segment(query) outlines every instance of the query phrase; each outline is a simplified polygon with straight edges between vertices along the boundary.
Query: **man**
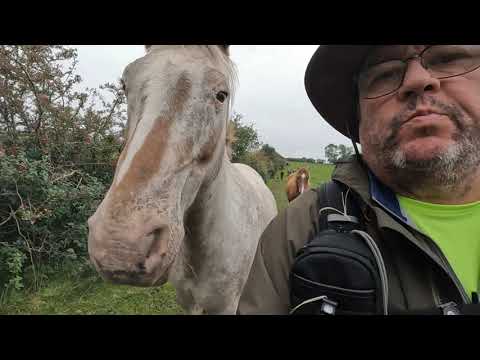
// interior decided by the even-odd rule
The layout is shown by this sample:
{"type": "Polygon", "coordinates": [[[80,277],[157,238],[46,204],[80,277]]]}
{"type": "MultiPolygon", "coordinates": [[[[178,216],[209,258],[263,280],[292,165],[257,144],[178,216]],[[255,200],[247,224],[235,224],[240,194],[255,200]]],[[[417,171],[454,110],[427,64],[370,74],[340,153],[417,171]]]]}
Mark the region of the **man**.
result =
{"type": "MultiPolygon", "coordinates": [[[[448,45],[436,46],[422,45],[358,46],[320,46],[312,58],[306,72],[305,84],[309,98],[322,117],[356,144],[361,143],[362,153],[346,163],[338,164],[332,178],[350,188],[366,205],[362,214],[369,233],[378,245],[385,262],[389,288],[388,305],[389,314],[441,307],[444,303],[467,304],[475,300],[480,272],[480,72],[480,45],[448,45]]],[[[288,314],[290,310],[289,274],[297,252],[319,231],[317,192],[310,190],[296,200],[270,224],[262,236],[250,275],[239,304],[238,314],[288,314]]]]}

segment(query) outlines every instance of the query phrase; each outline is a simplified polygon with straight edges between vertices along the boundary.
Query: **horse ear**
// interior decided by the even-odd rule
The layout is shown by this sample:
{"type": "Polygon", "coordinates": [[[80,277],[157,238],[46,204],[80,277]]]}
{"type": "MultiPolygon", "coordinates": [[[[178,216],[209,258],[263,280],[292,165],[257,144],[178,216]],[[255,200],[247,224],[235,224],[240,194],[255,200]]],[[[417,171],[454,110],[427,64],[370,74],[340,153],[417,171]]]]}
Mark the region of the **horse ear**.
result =
{"type": "Polygon", "coordinates": [[[229,51],[230,45],[219,45],[222,50],[224,51],[227,56],[231,55],[230,54],[229,51]]]}

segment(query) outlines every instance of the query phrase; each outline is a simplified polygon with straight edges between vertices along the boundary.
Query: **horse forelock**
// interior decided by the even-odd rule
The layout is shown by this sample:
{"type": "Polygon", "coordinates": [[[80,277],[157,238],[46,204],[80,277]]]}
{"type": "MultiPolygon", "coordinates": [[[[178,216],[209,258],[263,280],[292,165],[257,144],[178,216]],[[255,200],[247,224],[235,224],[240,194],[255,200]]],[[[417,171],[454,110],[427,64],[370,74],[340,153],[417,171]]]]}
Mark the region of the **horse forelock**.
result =
{"type": "Polygon", "coordinates": [[[215,62],[219,62],[221,64],[225,66],[226,74],[230,91],[233,95],[236,89],[238,81],[237,70],[235,65],[230,58],[229,53],[229,45],[145,45],[146,52],[161,50],[166,50],[174,48],[182,48],[187,49],[195,47],[200,49],[215,62]]]}
{"type": "MultiPolygon", "coordinates": [[[[229,51],[230,45],[203,45],[208,48],[215,47],[217,47],[221,49],[227,56],[229,55],[229,51]]],[[[159,46],[165,47],[170,45],[144,45],[145,49],[147,52],[151,50],[153,46],[159,46]]],[[[181,45],[184,46],[186,45],[181,45]]]]}

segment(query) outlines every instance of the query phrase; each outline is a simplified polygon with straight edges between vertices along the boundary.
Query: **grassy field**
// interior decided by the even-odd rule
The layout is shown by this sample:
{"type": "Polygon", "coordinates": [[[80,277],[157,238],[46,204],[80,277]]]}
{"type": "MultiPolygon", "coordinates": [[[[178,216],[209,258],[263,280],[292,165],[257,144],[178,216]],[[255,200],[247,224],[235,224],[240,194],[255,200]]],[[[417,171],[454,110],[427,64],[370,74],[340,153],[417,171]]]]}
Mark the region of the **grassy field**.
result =
{"type": "MultiPolygon", "coordinates": [[[[0,300],[0,315],[11,314],[37,314],[106,315],[110,314],[123,315],[137,314],[146,315],[166,315],[183,314],[181,309],[175,302],[175,291],[171,285],[167,285],[161,288],[151,288],[147,289],[124,286],[118,286],[105,283],[92,271],[79,275],[74,275],[67,272],[48,279],[39,291],[24,291],[12,294],[5,299],[0,300]]],[[[300,167],[307,167],[311,175],[311,186],[315,187],[329,179],[333,170],[333,166],[327,165],[318,165],[305,163],[289,162],[289,169],[296,169],[300,167]]],[[[285,194],[286,170],[283,181],[280,180],[280,174],[275,175],[275,179],[269,180],[267,184],[272,191],[276,199],[279,211],[289,205],[285,194]]]]}
{"type": "Polygon", "coordinates": [[[124,286],[118,286],[104,283],[95,273],[88,277],[78,278],[64,274],[62,276],[49,280],[45,286],[36,292],[22,292],[10,295],[6,303],[0,306],[0,315],[11,314],[33,315],[38,314],[46,315],[50,314],[61,315],[110,315],[114,314],[171,315],[182,314],[182,310],[177,304],[175,298],[175,290],[168,284],[161,288],[151,288],[147,289],[124,286]]]}

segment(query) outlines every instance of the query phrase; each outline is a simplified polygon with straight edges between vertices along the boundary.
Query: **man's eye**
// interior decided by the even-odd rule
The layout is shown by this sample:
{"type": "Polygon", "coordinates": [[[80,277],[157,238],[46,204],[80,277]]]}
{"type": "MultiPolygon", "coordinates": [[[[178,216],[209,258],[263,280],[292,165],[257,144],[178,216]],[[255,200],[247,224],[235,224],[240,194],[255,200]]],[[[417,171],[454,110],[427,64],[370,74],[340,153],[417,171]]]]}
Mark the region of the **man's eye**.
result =
{"type": "Polygon", "coordinates": [[[457,62],[461,62],[467,60],[471,57],[469,54],[464,52],[459,51],[457,52],[450,52],[440,53],[433,56],[429,59],[429,65],[432,66],[445,64],[449,64],[457,62]]]}
{"type": "Polygon", "coordinates": [[[396,72],[392,70],[388,70],[378,74],[377,73],[373,79],[373,81],[383,81],[388,80],[394,78],[396,78],[397,74],[396,72]]]}

